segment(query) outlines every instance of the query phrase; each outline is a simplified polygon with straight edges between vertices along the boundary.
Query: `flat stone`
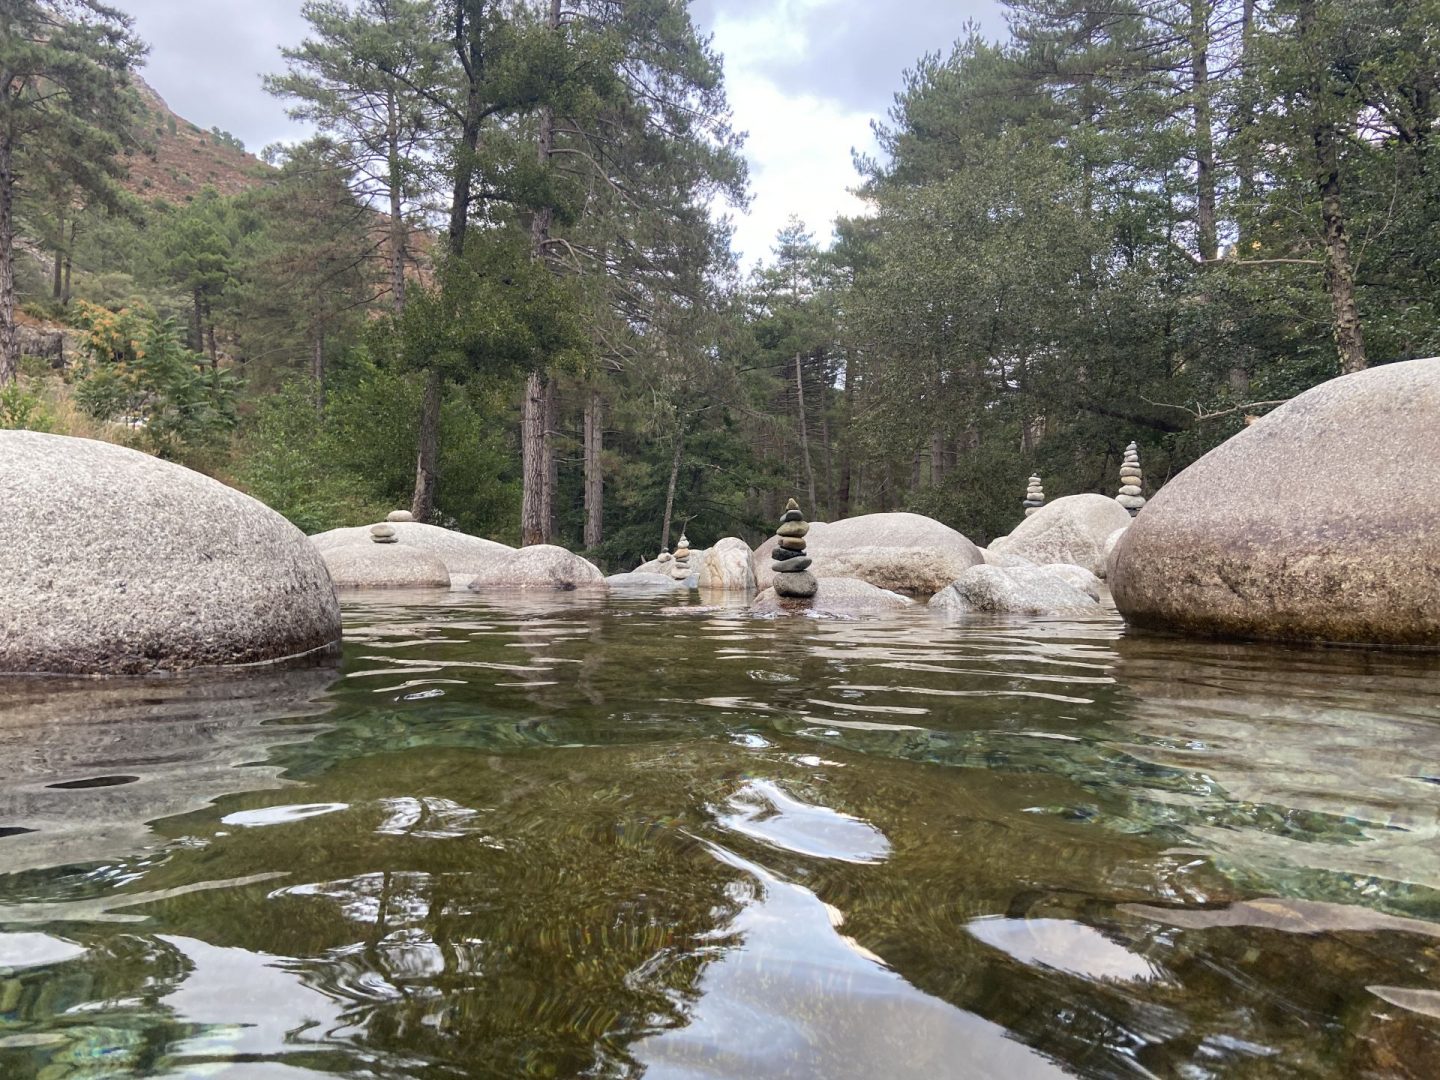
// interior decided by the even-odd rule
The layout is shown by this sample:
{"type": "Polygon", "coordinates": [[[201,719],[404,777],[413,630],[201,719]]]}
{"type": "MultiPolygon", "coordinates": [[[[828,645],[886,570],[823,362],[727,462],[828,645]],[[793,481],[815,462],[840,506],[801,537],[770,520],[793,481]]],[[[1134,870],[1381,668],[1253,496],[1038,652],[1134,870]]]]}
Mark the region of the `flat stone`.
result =
{"type": "Polygon", "coordinates": [[[1142,496],[1143,490],[1140,486],[1132,485],[1125,485],[1120,488],[1119,494],[1126,496],[1142,496]]]}
{"type": "Polygon", "coordinates": [[[776,563],[773,568],[776,574],[788,574],[806,571],[812,565],[813,559],[807,556],[776,563]]]}
{"type": "Polygon", "coordinates": [[[415,520],[411,511],[405,510],[396,510],[387,515],[387,521],[392,522],[412,522],[415,520]]]}
{"type": "Polygon", "coordinates": [[[785,523],[800,522],[805,520],[802,511],[798,510],[786,511],[781,518],[781,524],[785,523]]]}
{"type": "Polygon", "coordinates": [[[809,525],[803,521],[788,521],[781,524],[776,532],[780,537],[794,538],[804,538],[810,530],[809,525]]]}
{"type": "Polygon", "coordinates": [[[772,560],[777,563],[783,561],[805,557],[806,553],[805,549],[795,550],[780,547],[777,545],[771,552],[772,560]]]}
{"type": "Polygon", "coordinates": [[[804,538],[781,536],[779,542],[779,546],[789,550],[802,552],[806,550],[806,542],[804,538]]]}
{"type": "Polygon", "coordinates": [[[376,524],[369,529],[370,537],[373,542],[378,543],[393,543],[397,542],[397,538],[394,528],[387,524],[376,524]]]}
{"type": "Polygon", "coordinates": [[[0,517],[5,523],[6,542],[0,545],[0,672],[90,675],[134,674],[277,661],[338,645],[341,615],[335,591],[319,554],[290,522],[258,501],[187,468],[109,443],[26,431],[0,430],[0,517]]]}
{"type": "Polygon", "coordinates": [[[1116,502],[1126,509],[1140,509],[1146,505],[1146,501],[1142,496],[1122,494],[1116,497],[1116,502]]]}
{"type": "Polygon", "coordinates": [[[808,599],[814,597],[818,589],[817,579],[806,570],[791,574],[777,574],[772,587],[777,596],[793,599],[808,599]]]}

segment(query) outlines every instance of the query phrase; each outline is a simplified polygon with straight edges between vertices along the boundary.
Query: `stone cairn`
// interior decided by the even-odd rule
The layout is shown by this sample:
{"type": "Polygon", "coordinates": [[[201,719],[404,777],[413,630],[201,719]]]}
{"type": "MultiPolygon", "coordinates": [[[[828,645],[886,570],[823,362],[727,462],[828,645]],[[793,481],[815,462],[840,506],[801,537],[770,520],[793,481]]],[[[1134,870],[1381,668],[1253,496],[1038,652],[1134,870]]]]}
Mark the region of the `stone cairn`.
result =
{"type": "Polygon", "coordinates": [[[780,540],[772,553],[773,586],[777,596],[798,599],[809,599],[815,597],[819,582],[809,570],[813,560],[806,554],[805,537],[811,527],[805,520],[797,502],[792,498],[788,502],[777,532],[780,540]]]}
{"type": "Polygon", "coordinates": [[[1143,493],[1143,475],[1140,464],[1137,444],[1132,441],[1126,448],[1121,468],[1121,485],[1116,500],[1133,518],[1146,503],[1143,493]]]}
{"type": "Polygon", "coordinates": [[[1041,478],[1037,475],[1032,475],[1029,481],[1025,499],[1023,503],[1025,516],[1027,517],[1033,514],[1044,505],[1045,499],[1041,478]]]}
{"type": "Polygon", "coordinates": [[[393,544],[398,542],[398,537],[394,528],[390,524],[381,523],[370,527],[370,536],[373,542],[380,544],[393,544]]]}
{"type": "Polygon", "coordinates": [[[674,555],[674,566],[672,572],[673,579],[682,581],[690,577],[691,573],[690,566],[691,551],[686,537],[683,533],[678,542],[674,555]]]}

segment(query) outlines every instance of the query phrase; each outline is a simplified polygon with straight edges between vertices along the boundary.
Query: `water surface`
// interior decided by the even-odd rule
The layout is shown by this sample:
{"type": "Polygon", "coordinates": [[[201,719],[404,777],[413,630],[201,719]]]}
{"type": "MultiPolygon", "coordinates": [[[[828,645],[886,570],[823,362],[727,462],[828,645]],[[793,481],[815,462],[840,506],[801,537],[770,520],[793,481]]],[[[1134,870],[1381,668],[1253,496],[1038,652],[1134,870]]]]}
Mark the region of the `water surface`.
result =
{"type": "Polygon", "coordinates": [[[124,683],[31,682],[0,684],[0,1077],[134,1077],[818,1077],[1437,1076],[1440,1058],[1440,658],[1395,653],[1213,645],[1125,637],[1118,620],[939,623],[921,609],[877,622],[751,619],[734,610],[667,607],[673,600],[487,600],[414,594],[351,600],[343,667],[124,683]]]}

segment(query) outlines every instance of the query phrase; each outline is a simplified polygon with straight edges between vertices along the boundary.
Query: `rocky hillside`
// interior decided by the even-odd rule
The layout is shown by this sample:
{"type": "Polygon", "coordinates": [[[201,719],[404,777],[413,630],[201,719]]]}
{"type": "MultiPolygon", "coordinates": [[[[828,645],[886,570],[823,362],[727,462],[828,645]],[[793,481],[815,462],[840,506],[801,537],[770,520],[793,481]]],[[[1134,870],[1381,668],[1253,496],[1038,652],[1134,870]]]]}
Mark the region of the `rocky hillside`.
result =
{"type": "Polygon", "coordinates": [[[174,113],[154,89],[136,75],[135,84],[141,95],[146,116],[140,130],[146,148],[128,158],[129,175],[124,185],[139,197],[148,200],[162,199],[174,203],[187,201],[209,185],[224,195],[233,195],[256,185],[269,168],[228,133],[205,130],[174,113]]]}

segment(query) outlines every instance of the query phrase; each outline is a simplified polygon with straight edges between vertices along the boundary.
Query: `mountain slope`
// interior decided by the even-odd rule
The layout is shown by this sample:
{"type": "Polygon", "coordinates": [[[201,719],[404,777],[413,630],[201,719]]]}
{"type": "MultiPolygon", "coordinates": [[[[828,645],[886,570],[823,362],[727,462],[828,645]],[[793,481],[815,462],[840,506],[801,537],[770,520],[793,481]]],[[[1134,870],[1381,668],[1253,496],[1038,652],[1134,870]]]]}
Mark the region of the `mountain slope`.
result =
{"type": "Polygon", "coordinates": [[[224,132],[206,131],[172,111],[156,91],[137,75],[133,80],[142,100],[145,118],[139,129],[144,148],[126,158],[129,174],[122,185],[144,200],[164,199],[173,203],[188,201],[208,185],[224,195],[234,195],[260,184],[271,168],[246,150],[241,143],[224,132]]]}

